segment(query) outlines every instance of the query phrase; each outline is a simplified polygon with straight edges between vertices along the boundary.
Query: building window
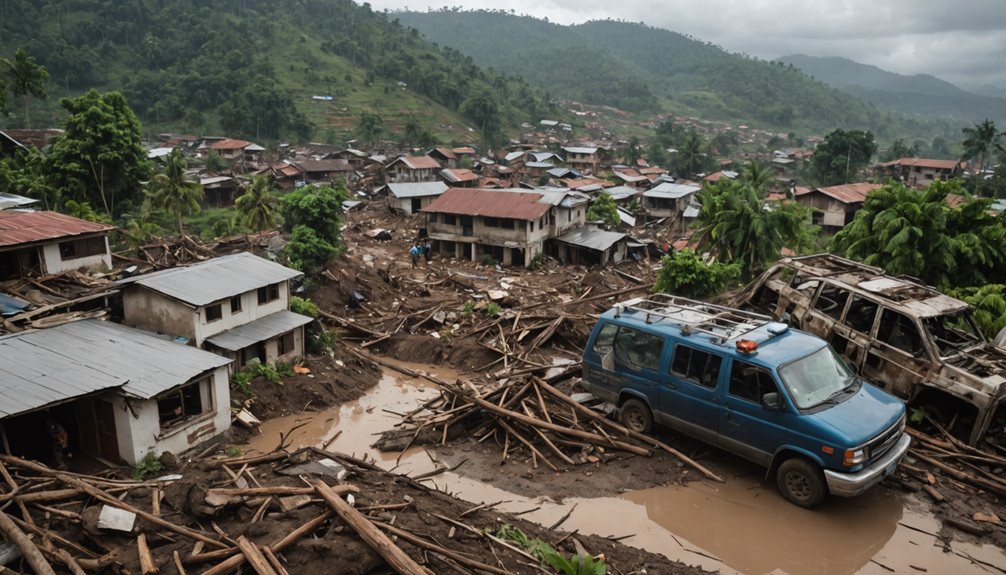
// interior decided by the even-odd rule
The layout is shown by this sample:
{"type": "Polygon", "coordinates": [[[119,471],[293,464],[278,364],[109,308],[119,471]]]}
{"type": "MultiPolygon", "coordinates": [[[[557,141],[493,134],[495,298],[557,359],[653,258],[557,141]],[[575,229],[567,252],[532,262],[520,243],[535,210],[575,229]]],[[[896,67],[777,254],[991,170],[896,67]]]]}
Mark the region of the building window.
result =
{"type": "Polygon", "coordinates": [[[500,227],[500,219],[495,217],[484,217],[484,227],[500,227]]]}
{"type": "Polygon", "coordinates": [[[294,332],[292,331],[277,337],[277,344],[278,348],[277,351],[278,355],[284,355],[294,351],[295,347],[294,340],[294,332]]]}
{"type": "Polygon", "coordinates": [[[206,320],[208,323],[222,319],[222,304],[214,304],[216,305],[206,306],[205,311],[206,320]]]}
{"type": "Polygon", "coordinates": [[[74,240],[60,243],[59,248],[61,259],[66,260],[82,258],[106,253],[106,242],[103,236],[74,240]]]}
{"type": "Polygon", "coordinates": [[[230,306],[231,314],[236,314],[242,310],[242,299],[240,295],[238,296],[234,296],[230,298],[230,306]]]}
{"type": "Polygon", "coordinates": [[[210,381],[207,378],[188,384],[157,397],[160,427],[163,430],[179,425],[185,421],[199,416],[209,411],[212,405],[204,405],[202,398],[201,388],[210,381]]]}
{"type": "Polygon", "coordinates": [[[279,284],[271,284],[257,290],[258,303],[261,305],[279,299],[279,284]]]}
{"type": "Polygon", "coordinates": [[[514,220],[509,218],[504,218],[499,220],[499,227],[503,229],[508,229],[513,230],[515,226],[514,225],[514,220]]]}
{"type": "Polygon", "coordinates": [[[456,219],[454,215],[452,214],[443,214],[443,223],[446,225],[456,225],[456,219]]]}

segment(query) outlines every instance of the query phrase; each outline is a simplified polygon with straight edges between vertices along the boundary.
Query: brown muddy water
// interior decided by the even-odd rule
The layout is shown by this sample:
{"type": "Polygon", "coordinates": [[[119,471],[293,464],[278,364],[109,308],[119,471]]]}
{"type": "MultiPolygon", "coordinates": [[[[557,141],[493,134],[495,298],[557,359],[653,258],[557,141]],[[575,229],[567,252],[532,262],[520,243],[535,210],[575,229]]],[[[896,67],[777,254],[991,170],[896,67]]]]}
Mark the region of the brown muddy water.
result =
{"type": "MultiPolygon", "coordinates": [[[[971,573],[1006,572],[1006,552],[994,546],[952,541],[946,548],[934,535],[941,528],[922,500],[878,488],[854,499],[833,499],[814,512],[786,503],[772,487],[751,476],[731,477],[726,484],[703,482],[633,491],[614,497],[564,499],[560,505],[547,498],[530,498],[506,491],[474,479],[447,472],[427,481],[436,487],[475,504],[504,501],[495,508],[512,513],[540,508],[521,517],[551,526],[576,505],[561,529],[605,536],[633,535],[622,543],[660,553],[672,559],[722,573],[789,575],[924,573],[964,575],[971,573]]],[[[328,444],[328,449],[375,461],[381,467],[412,475],[436,469],[435,455],[422,448],[411,448],[406,454],[382,453],[370,448],[382,432],[393,427],[404,413],[436,395],[435,386],[419,378],[412,379],[387,369],[378,385],[359,400],[321,411],[268,420],[248,445],[249,450],[267,452],[279,446],[281,433],[289,449],[328,444]]],[[[452,381],[460,375],[448,369],[400,362],[405,366],[452,381]]]]}

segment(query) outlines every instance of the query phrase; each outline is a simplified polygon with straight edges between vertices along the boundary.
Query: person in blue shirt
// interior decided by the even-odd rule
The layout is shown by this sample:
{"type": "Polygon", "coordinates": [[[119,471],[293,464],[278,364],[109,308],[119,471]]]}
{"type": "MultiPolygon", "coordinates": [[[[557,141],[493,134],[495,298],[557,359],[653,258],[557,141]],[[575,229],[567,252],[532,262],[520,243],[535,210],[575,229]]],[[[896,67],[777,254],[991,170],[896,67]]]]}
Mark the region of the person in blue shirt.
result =
{"type": "Polygon", "coordinates": [[[410,252],[412,267],[415,268],[417,267],[418,258],[419,258],[421,251],[418,245],[412,245],[410,252]]]}

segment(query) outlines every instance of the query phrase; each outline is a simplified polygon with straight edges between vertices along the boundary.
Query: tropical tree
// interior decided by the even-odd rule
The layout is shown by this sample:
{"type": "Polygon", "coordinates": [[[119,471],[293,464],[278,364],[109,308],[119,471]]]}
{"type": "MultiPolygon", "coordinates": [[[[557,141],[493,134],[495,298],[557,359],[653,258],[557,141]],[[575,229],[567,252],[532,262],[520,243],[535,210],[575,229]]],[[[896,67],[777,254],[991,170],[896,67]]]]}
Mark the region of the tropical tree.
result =
{"type": "Polygon", "coordinates": [[[324,269],[328,262],[339,253],[339,247],[327,241],[308,226],[301,224],[293,227],[291,238],[284,248],[284,254],[292,267],[307,274],[312,275],[324,269]]]}
{"type": "Polygon", "coordinates": [[[640,140],[637,136],[632,136],[629,140],[625,148],[625,158],[629,165],[634,166],[636,165],[637,161],[642,155],[642,148],[640,140]]]}
{"type": "Polygon", "coordinates": [[[590,221],[603,221],[610,226],[616,226],[621,222],[618,212],[616,203],[611,195],[606,192],[601,192],[590,204],[587,211],[587,219],[590,221]]]}
{"type": "Polygon", "coordinates": [[[360,114],[360,119],[357,125],[356,132],[357,138],[366,143],[374,143],[379,139],[384,129],[383,119],[379,115],[365,111],[360,114]]]}
{"type": "Polygon", "coordinates": [[[148,186],[148,191],[154,204],[162,208],[177,217],[179,235],[184,235],[183,222],[183,215],[187,213],[198,213],[204,194],[203,189],[199,183],[187,179],[186,174],[187,162],[176,147],[167,158],[164,170],[152,178],[148,186]]]}
{"type": "Polygon", "coordinates": [[[669,293],[691,298],[702,298],[718,293],[730,283],[738,278],[741,272],[740,263],[705,262],[695,251],[686,248],[661,258],[661,266],[653,289],[654,293],[669,293]]]}
{"type": "Polygon", "coordinates": [[[677,151],[676,162],[676,171],[690,177],[698,172],[698,168],[703,165],[704,159],[706,156],[706,145],[701,136],[693,130],[688,132],[677,151]]]}
{"type": "Polygon", "coordinates": [[[121,206],[139,198],[142,188],[141,182],[147,179],[149,172],[149,162],[141,142],[140,123],[123,96],[117,92],[101,93],[91,90],[76,98],[64,98],[59,102],[69,114],[64,124],[64,133],[55,139],[44,162],[44,171],[49,189],[59,190],[61,195],[79,201],[85,201],[103,210],[113,220],[121,206]]]}
{"type": "Polygon", "coordinates": [[[247,227],[258,230],[260,235],[267,228],[275,227],[275,223],[279,200],[272,191],[271,183],[267,177],[253,176],[250,182],[244,186],[244,194],[237,199],[236,206],[247,227]]]}
{"type": "Polygon", "coordinates": [[[460,113],[477,124],[481,130],[483,144],[486,149],[491,148],[499,139],[501,128],[501,115],[500,108],[493,94],[485,89],[480,89],[463,101],[459,109],[460,113]]]}
{"type": "Polygon", "coordinates": [[[774,172],[763,163],[749,160],[743,164],[739,175],[741,180],[758,189],[767,189],[771,187],[774,182],[775,176],[774,172]]]}
{"type": "Polygon", "coordinates": [[[349,195],[343,186],[306,186],[284,196],[281,203],[281,210],[283,217],[283,229],[291,234],[296,226],[303,225],[316,232],[317,236],[334,246],[338,246],[340,235],[339,229],[342,210],[342,202],[348,199],[349,195]]]}
{"type": "Polygon", "coordinates": [[[49,74],[45,67],[38,64],[33,57],[29,56],[24,49],[19,48],[15,52],[13,61],[3,60],[8,69],[7,74],[10,89],[15,96],[21,96],[24,102],[26,127],[30,129],[29,96],[45,99],[48,95],[45,84],[49,74]]]}
{"type": "Polygon", "coordinates": [[[153,220],[153,212],[149,198],[145,198],[141,204],[139,211],[134,215],[126,215],[127,224],[124,232],[128,243],[135,248],[145,243],[148,239],[161,233],[161,227],[153,220]]]}
{"type": "Polygon", "coordinates": [[[818,183],[823,186],[828,186],[848,183],[853,180],[860,171],[868,165],[877,148],[872,132],[858,130],[846,131],[838,129],[826,135],[824,139],[815,149],[811,164],[818,183]]]}
{"type": "Polygon", "coordinates": [[[986,284],[979,287],[969,287],[948,291],[948,295],[962,300],[972,306],[972,316],[976,322],[980,331],[989,339],[993,339],[1006,325],[1006,285],[1000,284],[986,284]]]}
{"type": "Polygon", "coordinates": [[[805,236],[805,229],[809,220],[809,209],[793,202],[787,202],[768,205],[766,201],[768,190],[745,180],[721,178],[717,181],[708,183],[695,196],[701,206],[698,218],[700,226],[696,234],[701,246],[709,246],[720,261],[740,262],[743,279],[748,279],[778,258],[782,248],[799,244],[805,236]]]}
{"type": "Polygon", "coordinates": [[[987,155],[995,149],[995,145],[1002,134],[997,129],[993,121],[987,119],[971,127],[962,128],[962,132],[965,137],[962,143],[962,159],[969,160],[979,158],[978,175],[984,170],[987,155]]]}

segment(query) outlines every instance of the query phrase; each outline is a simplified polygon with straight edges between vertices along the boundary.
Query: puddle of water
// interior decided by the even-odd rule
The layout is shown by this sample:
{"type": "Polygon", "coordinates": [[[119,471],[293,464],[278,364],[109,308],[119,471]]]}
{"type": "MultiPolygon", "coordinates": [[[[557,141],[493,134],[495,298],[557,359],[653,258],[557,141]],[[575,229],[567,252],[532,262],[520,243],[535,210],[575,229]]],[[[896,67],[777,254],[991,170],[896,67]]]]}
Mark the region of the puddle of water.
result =
{"type": "MultiPolygon", "coordinates": [[[[804,510],[784,501],[772,485],[762,485],[758,477],[731,478],[726,484],[694,482],[685,487],[669,486],[631,492],[618,497],[564,499],[562,505],[548,499],[531,499],[449,471],[427,481],[430,485],[475,504],[505,501],[495,509],[511,513],[540,508],[521,517],[547,526],[553,524],[576,506],[560,529],[604,536],[633,535],[622,542],[695,566],[724,573],[811,575],[822,573],[845,575],[889,575],[888,567],[900,573],[922,573],[913,566],[935,573],[985,573],[967,555],[1006,570],[1006,555],[999,547],[952,542],[953,553],[944,551],[940,542],[924,532],[937,533],[939,525],[922,504],[876,489],[854,499],[834,498],[815,511],[804,510]]],[[[288,449],[330,443],[328,449],[378,461],[379,466],[414,476],[437,468],[423,448],[413,447],[405,454],[379,452],[370,447],[381,432],[395,427],[400,415],[437,395],[436,387],[420,377],[412,379],[387,369],[377,386],[360,399],[327,410],[268,420],[247,447],[265,453],[278,446],[281,432],[288,434],[288,449]]],[[[450,381],[460,376],[449,369],[397,362],[450,381]]]]}

